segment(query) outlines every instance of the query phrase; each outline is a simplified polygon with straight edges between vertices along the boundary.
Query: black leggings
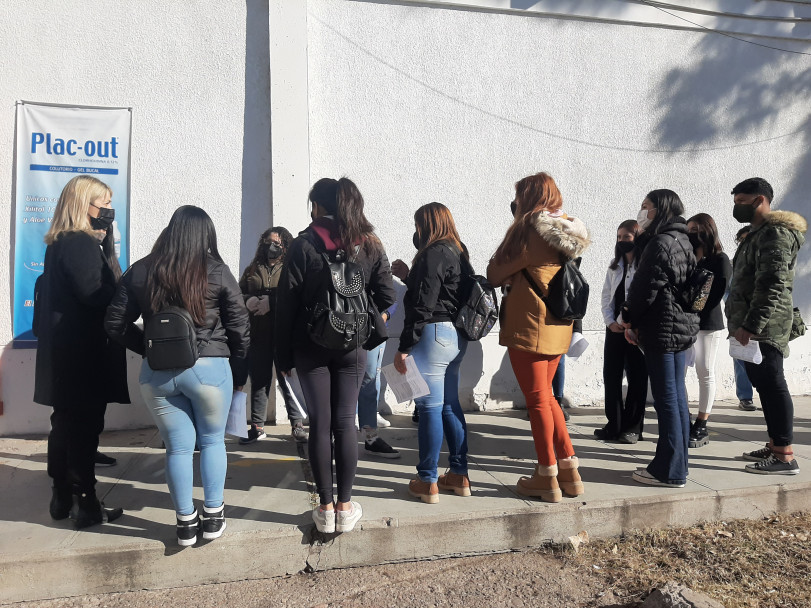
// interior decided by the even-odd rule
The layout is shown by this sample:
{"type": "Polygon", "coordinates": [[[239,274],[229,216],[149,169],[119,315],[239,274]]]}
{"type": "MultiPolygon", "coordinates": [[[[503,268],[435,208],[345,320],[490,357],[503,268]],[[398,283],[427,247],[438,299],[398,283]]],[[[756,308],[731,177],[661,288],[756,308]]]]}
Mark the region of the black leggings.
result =
{"type": "Polygon", "coordinates": [[[783,367],[783,355],[774,347],[761,341],[759,345],[763,358],[762,362],[758,365],[748,362],[744,363],[747,375],[758,393],[765,418],[768,434],[775,447],[784,447],[793,444],[793,423],[794,411],[793,402],[785,379],[783,367]]]}
{"type": "Polygon", "coordinates": [[[310,423],[309,446],[309,458],[321,504],[325,505],[333,502],[332,450],[331,437],[334,436],[334,452],[337,478],[338,502],[347,502],[351,500],[353,485],[357,467],[358,445],[355,418],[358,394],[363,379],[367,355],[366,350],[336,351],[319,348],[308,341],[305,345],[297,349],[294,354],[296,369],[308,408],[310,423]]]}
{"type": "Polygon", "coordinates": [[[51,416],[51,429],[48,439],[48,457],[47,470],[56,488],[67,488],[73,486],[80,492],[89,494],[95,492],[95,455],[98,448],[99,437],[104,427],[104,417],[106,410],[106,404],[86,404],[55,407],[51,416]]]}

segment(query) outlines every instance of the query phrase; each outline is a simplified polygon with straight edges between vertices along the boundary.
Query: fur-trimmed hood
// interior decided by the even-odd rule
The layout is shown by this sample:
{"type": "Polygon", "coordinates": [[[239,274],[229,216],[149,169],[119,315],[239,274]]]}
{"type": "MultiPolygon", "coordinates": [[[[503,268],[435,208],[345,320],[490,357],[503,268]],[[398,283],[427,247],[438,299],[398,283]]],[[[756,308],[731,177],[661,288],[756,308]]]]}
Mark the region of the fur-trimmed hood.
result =
{"type": "Polygon", "coordinates": [[[775,210],[766,215],[765,223],[794,230],[804,234],[807,232],[808,225],[806,219],[798,213],[790,211],[775,210]]]}
{"type": "Polygon", "coordinates": [[[556,217],[544,211],[535,216],[534,227],[541,238],[553,248],[560,251],[568,257],[573,258],[580,257],[591,243],[588,229],[582,221],[574,217],[556,217]]]}

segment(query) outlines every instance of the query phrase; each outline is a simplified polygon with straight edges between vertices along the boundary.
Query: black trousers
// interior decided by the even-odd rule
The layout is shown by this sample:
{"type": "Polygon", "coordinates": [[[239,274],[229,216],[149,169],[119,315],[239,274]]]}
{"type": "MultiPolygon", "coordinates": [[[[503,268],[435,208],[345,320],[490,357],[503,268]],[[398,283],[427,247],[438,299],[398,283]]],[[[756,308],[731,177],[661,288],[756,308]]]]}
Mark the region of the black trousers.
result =
{"type": "Polygon", "coordinates": [[[643,427],[647,394],[648,378],[647,368],[644,356],[638,347],[628,343],[623,333],[616,333],[606,329],[603,376],[604,385],[606,425],[605,430],[609,437],[616,438],[621,434],[631,432],[641,436],[643,427]],[[622,386],[623,372],[626,376],[628,383],[627,396],[623,399],[622,386]]]}
{"type": "Polygon", "coordinates": [[[783,365],[783,356],[778,349],[766,343],[760,342],[760,348],[763,359],[761,363],[757,365],[749,362],[744,362],[747,375],[758,393],[761,403],[766,423],[768,434],[775,447],[783,447],[793,444],[793,426],[794,408],[792,399],[785,379],[783,365]]]}
{"type": "MultiPolygon", "coordinates": [[[[272,342],[270,351],[265,344],[249,349],[249,374],[251,382],[251,422],[257,426],[263,427],[268,417],[268,403],[274,368],[276,372],[276,379],[283,397],[288,417],[291,423],[302,420],[302,416],[294,404],[293,397],[288,384],[283,379],[273,360],[272,342]]],[[[275,409],[271,413],[271,419],[275,424],[276,414],[275,409]]],[[[302,408],[307,407],[302,402],[302,408]]]]}
{"type": "Polygon", "coordinates": [[[332,449],[331,440],[334,436],[334,452],[337,481],[338,501],[347,502],[351,500],[352,490],[357,467],[358,445],[355,416],[359,391],[364,376],[367,354],[366,350],[334,351],[320,348],[307,341],[307,345],[296,350],[294,354],[296,369],[308,407],[310,423],[309,432],[309,459],[322,506],[333,502],[332,449]]]}
{"type": "Polygon", "coordinates": [[[56,488],[66,488],[74,486],[79,493],[94,493],[96,481],[95,472],[95,456],[99,442],[99,437],[104,427],[105,403],[99,404],[86,404],[54,407],[51,417],[51,430],[48,440],[48,457],[47,470],[56,488]]]}

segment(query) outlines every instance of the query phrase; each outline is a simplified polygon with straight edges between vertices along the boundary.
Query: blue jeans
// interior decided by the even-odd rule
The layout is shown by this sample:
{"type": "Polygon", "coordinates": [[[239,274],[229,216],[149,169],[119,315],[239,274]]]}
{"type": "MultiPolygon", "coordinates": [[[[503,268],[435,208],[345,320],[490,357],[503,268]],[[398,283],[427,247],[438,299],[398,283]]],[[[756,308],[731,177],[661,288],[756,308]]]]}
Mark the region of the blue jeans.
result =
{"type": "Polygon", "coordinates": [[[564,395],[565,373],[565,364],[566,356],[565,355],[561,355],[557,369],[552,381],[552,388],[553,394],[559,405],[564,395]]]}
{"type": "Polygon", "coordinates": [[[743,360],[733,359],[734,365],[736,395],[739,400],[753,400],[753,386],[747,374],[743,360]]]}
{"type": "Polygon", "coordinates": [[[418,439],[419,459],[417,470],[420,480],[433,483],[438,479],[437,467],[444,434],[448,446],[450,471],[457,474],[467,475],[467,445],[466,422],[458,397],[460,368],[467,346],[467,341],[460,336],[451,322],[426,324],[420,339],[411,352],[416,364],[429,388],[430,393],[415,400],[419,415],[418,439]]]}
{"type": "Polygon", "coordinates": [[[645,356],[654,404],[658,419],[658,438],[655,456],[647,468],[648,472],[660,481],[685,483],[688,473],[688,448],[690,428],[690,420],[685,382],[685,352],[654,352],[648,351],[645,356]]]}
{"type": "Polygon", "coordinates": [[[380,373],[386,342],[381,345],[367,352],[367,360],[362,383],[360,389],[357,408],[359,426],[362,430],[365,427],[377,429],[377,410],[380,388],[380,373]]]}
{"type": "Polygon", "coordinates": [[[177,514],[190,515],[195,509],[192,498],[193,482],[193,454],[196,442],[200,450],[200,468],[206,507],[215,508],[223,504],[223,495],[227,465],[224,433],[233,391],[232,374],[227,357],[200,357],[193,367],[183,370],[152,370],[144,358],[139,379],[141,393],[166,446],[166,459],[165,472],[170,494],[177,514]]]}

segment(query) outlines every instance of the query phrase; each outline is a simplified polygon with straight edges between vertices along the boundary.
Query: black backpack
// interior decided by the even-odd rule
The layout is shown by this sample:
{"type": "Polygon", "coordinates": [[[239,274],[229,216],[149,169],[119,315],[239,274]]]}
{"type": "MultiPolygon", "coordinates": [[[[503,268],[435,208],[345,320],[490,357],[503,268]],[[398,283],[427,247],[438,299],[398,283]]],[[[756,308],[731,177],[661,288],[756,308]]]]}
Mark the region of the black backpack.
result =
{"type": "MultiPolygon", "coordinates": [[[[310,307],[310,317],[308,323],[308,333],[311,340],[321,347],[332,350],[348,351],[364,346],[372,333],[374,311],[366,290],[366,284],[363,269],[358,263],[349,260],[345,251],[339,250],[331,255],[322,252],[325,264],[325,271],[330,273],[330,278],[327,282],[328,288],[322,295],[322,299],[310,307]]],[[[359,247],[355,247],[355,255],[359,252],[359,247]]]]}
{"type": "Polygon", "coordinates": [[[462,267],[462,273],[459,290],[459,307],[454,320],[454,325],[468,341],[478,341],[489,333],[499,317],[499,310],[496,292],[494,288],[485,277],[475,274],[473,268],[465,259],[460,257],[460,263],[462,267]]]}
{"type": "Polygon", "coordinates": [[[543,300],[551,314],[561,320],[580,320],[586,315],[589,293],[589,285],[579,269],[581,258],[567,258],[561,254],[561,267],[550,281],[548,287],[548,293],[546,297],[526,269],[522,269],[522,273],[529,283],[534,292],[543,300]]]}
{"type": "Polygon", "coordinates": [[[146,349],[146,358],[151,369],[155,370],[178,369],[186,369],[192,367],[196,362],[199,356],[196,329],[192,317],[186,309],[178,306],[168,306],[144,321],[144,334],[146,349]]]}

